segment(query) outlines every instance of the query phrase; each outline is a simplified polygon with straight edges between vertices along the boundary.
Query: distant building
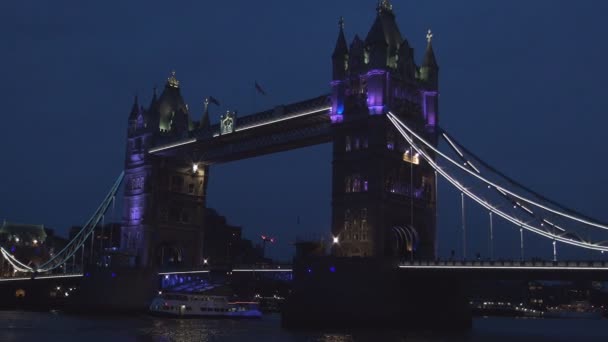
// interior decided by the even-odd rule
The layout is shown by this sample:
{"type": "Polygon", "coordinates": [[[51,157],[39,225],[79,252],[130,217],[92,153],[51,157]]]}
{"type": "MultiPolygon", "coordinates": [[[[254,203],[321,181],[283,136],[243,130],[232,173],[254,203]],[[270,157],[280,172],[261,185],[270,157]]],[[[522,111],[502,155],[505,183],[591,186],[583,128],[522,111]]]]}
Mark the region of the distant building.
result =
{"type": "Polygon", "coordinates": [[[52,229],[45,229],[43,225],[27,224],[16,223],[4,221],[0,229],[0,245],[15,256],[19,260],[30,266],[37,266],[49,259],[53,252],[57,243],[52,229]]]}
{"type": "Polygon", "coordinates": [[[263,252],[261,246],[254,246],[251,240],[242,238],[242,227],[231,225],[227,222],[226,218],[213,209],[206,209],[205,218],[205,232],[203,246],[203,254],[204,258],[215,265],[226,264],[253,264],[266,261],[263,257],[263,252]]]}

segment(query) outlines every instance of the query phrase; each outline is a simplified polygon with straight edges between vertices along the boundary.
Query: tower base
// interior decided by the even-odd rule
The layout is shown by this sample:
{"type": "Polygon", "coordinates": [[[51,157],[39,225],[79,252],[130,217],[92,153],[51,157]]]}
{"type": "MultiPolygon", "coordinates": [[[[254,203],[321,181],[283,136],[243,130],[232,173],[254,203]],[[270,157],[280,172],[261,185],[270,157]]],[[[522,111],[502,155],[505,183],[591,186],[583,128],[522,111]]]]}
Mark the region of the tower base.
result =
{"type": "Polygon", "coordinates": [[[328,257],[313,259],[299,260],[294,265],[294,287],[282,313],[282,323],[285,328],[293,329],[388,328],[410,331],[421,330],[446,331],[468,331],[472,325],[472,317],[467,300],[461,285],[451,279],[444,279],[440,276],[413,278],[410,273],[401,272],[392,262],[368,258],[341,258],[328,257]]]}

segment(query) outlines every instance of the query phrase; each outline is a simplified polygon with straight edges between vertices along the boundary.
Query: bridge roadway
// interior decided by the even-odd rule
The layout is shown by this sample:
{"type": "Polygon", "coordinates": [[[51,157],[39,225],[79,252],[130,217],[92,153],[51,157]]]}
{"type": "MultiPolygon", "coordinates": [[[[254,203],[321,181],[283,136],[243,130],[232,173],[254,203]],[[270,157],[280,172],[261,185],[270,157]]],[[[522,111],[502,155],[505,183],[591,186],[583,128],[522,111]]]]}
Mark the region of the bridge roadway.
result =
{"type": "MultiPolygon", "coordinates": [[[[437,261],[410,261],[394,263],[394,267],[404,272],[413,272],[417,274],[435,276],[458,275],[465,275],[472,278],[489,280],[514,279],[569,280],[581,279],[594,280],[608,280],[608,261],[560,261],[556,262],[548,261],[476,261],[441,260],[437,261]]],[[[233,268],[207,266],[203,268],[191,269],[164,270],[158,272],[158,276],[175,275],[200,274],[212,272],[253,273],[258,272],[262,273],[273,272],[294,272],[292,265],[240,265],[233,268]]],[[[19,276],[4,278],[0,278],[0,282],[15,281],[25,281],[35,279],[53,279],[82,277],[83,273],[73,274],[41,274],[34,276],[19,276]]]]}
{"type": "Polygon", "coordinates": [[[178,156],[189,157],[196,156],[200,163],[212,164],[247,158],[302,147],[329,142],[331,138],[331,121],[329,115],[331,107],[328,95],[322,95],[311,99],[283,106],[278,106],[273,109],[241,117],[237,117],[231,133],[220,134],[221,128],[219,123],[206,128],[193,131],[186,137],[174,137],[168,136],[157,143],[157,146],[149,150],[149,154],[164,156],[178,156]]]}
{"type": "MultiPolygon", "coordinates": [[[[608,281],[608,261],[560,261],[556,262],[548,261],[428,261],[409,261],[394,264],[394,267],[403,272],[416,274],[422,276],[463,276],[479,280],[507,280],[514,279],[547,280],[603,280],[608,281]]],[[[280,266],[240,266],[226,272],[293,272],[292,265],[282,265],[280,266]]],[[[207,273],[210,269],[197,269],[193,270],[185,270],[160,272],[159,275],[207,273]]]]}

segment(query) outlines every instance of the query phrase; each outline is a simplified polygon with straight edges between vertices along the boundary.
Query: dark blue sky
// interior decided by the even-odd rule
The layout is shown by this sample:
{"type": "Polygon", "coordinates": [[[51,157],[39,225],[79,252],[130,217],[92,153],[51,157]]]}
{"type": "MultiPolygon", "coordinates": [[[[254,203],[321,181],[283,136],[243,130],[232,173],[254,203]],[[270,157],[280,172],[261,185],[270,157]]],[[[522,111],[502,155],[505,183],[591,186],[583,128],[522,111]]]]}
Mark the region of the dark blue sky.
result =
{"type": "MultiPolygon", "coordinates": [[[[233,108],[243,115],[253,110],[252,87],[256,79],[269,94],[256,100],[256,110],[311,97],[328,91],[331,74],[330,58],[337,34],[337,19],[345,17],[347,39],[367,34],[375,15],[375,1],[330,1],[313,0],[296,2],[276,1],[138,1],[93,2],[71,1],[24,1],[0,3],[0,57],[4,78],[0,85],[2,104],[0,218],[18,222],[43,223],[62,232],[71,224],[82,224],[100,202],[123,165],[126,122],[134,92],[147,104],[154,85],[162,86],[170,70],[176,69],[184,97],[196,119],[200,117],[203,97],[211,94],[223,103],[211,120],[216,123],[219,113],[233,108]]],[[[604,197],[608,188],[604,147],[608,69],[605,63],[608,1],[570,1],[542,0],[528,1],[435,1],[392,1],[402,33],[415,48],[418,62],[423,56],[426,29],[433,28],[435,50],[441,69],[441,125],[482,157],[516,179],[550,197],[600,219],[608,220],[604,197]]],[[[276,235],[279,242],[274,248],[274,256],[287,256],[294,237],[328,236],[330,211],[331,145],[330,144],[212,167],[208,203],[237,224],[244,226],[247,237],[263,233],[276,235]],[[296,216],[302,217],[297,228],[296,216]]],[[[456,247],[459,196],[440,185],[440,249],[443,256],[456,247]]],[[[517,231],[502,227],[497,255],[517,256],[517,231]]],[[[484,254],[486,227],[475,228],[474,210],[470,210],[472,239],[481,241],[475,249],[484,254]]],[[[530,255],[549,256],[551,243],[530,238],[530,255]]]]}

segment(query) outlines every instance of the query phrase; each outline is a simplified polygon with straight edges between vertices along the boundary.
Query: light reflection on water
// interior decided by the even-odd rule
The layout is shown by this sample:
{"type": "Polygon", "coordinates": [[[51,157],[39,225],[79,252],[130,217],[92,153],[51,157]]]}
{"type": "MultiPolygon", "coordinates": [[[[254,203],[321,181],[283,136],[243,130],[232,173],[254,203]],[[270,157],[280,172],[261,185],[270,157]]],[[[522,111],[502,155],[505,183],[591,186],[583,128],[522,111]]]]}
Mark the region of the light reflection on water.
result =
{"type": "Polygon", "coordinates": [[[362,330],[342,332],[292,332],[280,328],[280,315],[265,316],[262,320],[196,319],[179,319],[157,318],[144,315],[136,316],[74,316],[57,313],[45,313],[10,311],[0,311],[0,342],[25,341],[77,341],[94,342],[101,341],[120,342],[125,341],[148,342],[183,342],[198,341],[205,342],[228,341],[270,341],[320,342],[404,342],[483,341],[532,341],[536,342],[557,341],[608,341],[608,320],[568,320],[493,318],[475,318],[473,331],[463,335],[446,335],[435,332],[415,333],[408,334],[395,331],[370,331],[362,330]]]}

